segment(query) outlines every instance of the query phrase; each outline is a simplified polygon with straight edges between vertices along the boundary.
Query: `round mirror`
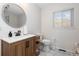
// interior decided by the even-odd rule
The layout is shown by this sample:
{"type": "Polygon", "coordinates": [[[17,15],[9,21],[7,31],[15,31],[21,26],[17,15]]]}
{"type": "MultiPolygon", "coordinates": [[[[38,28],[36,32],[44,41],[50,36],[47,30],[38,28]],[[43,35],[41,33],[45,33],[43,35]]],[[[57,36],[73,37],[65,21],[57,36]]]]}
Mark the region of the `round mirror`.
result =
{"type": "Polygon", "coordinates": [[[24,11],[21,7],[16,4],[10,3],[6,4],[3,6],[2,14],[2,17],[5,22],[6,23],[10,26],[14,28],[19,28],[25,25],[26,21],[26,15],[24,11]]]}

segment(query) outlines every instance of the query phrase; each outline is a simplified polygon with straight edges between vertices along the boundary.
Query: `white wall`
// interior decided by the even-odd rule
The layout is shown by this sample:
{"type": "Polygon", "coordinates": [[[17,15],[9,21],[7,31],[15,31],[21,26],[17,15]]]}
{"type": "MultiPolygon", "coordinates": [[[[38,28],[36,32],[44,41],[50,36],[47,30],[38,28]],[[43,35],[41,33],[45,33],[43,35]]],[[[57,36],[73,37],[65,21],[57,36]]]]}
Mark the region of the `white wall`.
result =
{"type": "MultiPolygon", "coordinates": [[[[23,8],[26,14],[26,19],[27,17],[26,21],[27,19],[25,26],[20,28],[16,29],[9,26],[4,22],[1,16],[2,10],[2,6],[5,4],[0,4],[0,38],[3,37],[7,37],[9,32],[10,31],[14,32],[18,30],[19,29],[23,32],[22,33],[24,32],[25,34],[30,33],[35,33],[33,34],[40,33],[41,28],[40,30],[41,27],[40,26],[41,23],[39,22],[41,22],[40,17],[41,19],[40,14],[40,7],[39,9],[36,5],[32,4],[23,4],[25,3],[22,4],[16,3],[23,8]]],[[[16,11],[17,11],[17,10],[16,9],[16,11]]],[[[1,43],[1,42],[0,41],[0,43],[1,43]]],[[[0,50],[1,50],[1,49],[0,48],[0,50]]]]}
{"type": "Polygon", "coordinates": [[[29,8],[27,8],[28,12],[27,13],[28,17],[27,15],[27,24],[28,32],[30,33],[34,33],[34,34],[42,32],[41,31],[41,9],[37,6],[33,4],[30,4],[29,8]]]}
{"type": "Polygon", "coordinates": [[[41,9],[43,10],[40,11],[42,11],[41,15],[42,19],[41,22],[42,20],[42,34],[46,37],[53,40],[54,39],[56,39],[56,46],[67,50],[69,51],[73,51],[74,47],[74,44],[79,42],[79,4],[68,4],[64,3],[66,4],[50,4],[46,7],[41,9]],[[72,28],[54,28],[53,25],[53,12],[59,11],[67,9],[72,9],[70,8],[74,8],[74,27],[72,28]]]}
{"type": "MultiPolygon", "coordinates": [[[[19,6],[23,8],[26,14],[26,19],[27,17],[26,21],[27,19],[26,23],[25,28],[26,26],[26,31],[25,29],[26,33],[28,30],[28,33],[39,33],[40,31],[41,26],[39,25],[41,24],[40,21],[41,23],[40,17],[41,19],[40,12],[41,11],[40,8],[33,4],[21,4],[17,3],[19,6]],[[27,28],[28,28],[28,29],[27,30],[27,28]]],[[[3,33],[0,33],[1,35],[4,34],[2,35],[7,35],[9,31],[14,31],[12,32],[17,31],[16,29],[9,26],[3,21],[1,15],[0,18],[0,29],[1,27],[0,32],[1,32],[3,33]]],[[[2,12],[2,9],[1,9],[4,4],[0,4],[0,16],[2,12]]],[[[18,28],[21,29],[23,32],[23,28],[18,28]]]]}

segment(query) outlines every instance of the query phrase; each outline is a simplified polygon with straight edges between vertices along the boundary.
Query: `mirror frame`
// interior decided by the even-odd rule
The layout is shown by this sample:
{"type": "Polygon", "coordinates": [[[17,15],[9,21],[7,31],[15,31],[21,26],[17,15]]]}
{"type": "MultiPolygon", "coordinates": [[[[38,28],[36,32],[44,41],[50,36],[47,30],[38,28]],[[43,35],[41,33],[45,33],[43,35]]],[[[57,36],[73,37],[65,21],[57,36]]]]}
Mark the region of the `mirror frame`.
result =
{"type": "Polygon", "coordinates": [[[2,14],[1,12],[2,19],[7,25],[13,28],[19,28],[23,27],[26,23],[27,19],[26,14],[24,10],[20,5],[13,3],[5,3],[2,7],[2,14]],[[25,22],[22,26],[18,27],[14,27],[9,24],[5,21],[4,12],[5,7],[10,4],[13,4],[20,8],[23,12],[25,16],[25,22]]]}

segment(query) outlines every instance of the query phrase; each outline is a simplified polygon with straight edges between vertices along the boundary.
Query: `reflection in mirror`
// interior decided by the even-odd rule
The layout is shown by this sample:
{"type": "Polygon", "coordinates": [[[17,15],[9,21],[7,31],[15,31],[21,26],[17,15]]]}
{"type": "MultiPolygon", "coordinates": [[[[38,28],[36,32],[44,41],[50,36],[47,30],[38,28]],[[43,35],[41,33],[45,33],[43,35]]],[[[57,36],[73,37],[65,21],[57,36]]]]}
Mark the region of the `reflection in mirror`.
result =
{"type": "Polygon", "coordinates": [[[16,4],[12,3],[7,3],[9,4],[5,4],[3,7],[2,13],[2,17],[5,23],[6,23],[10,26],[14,28],[19,28],[25,25],[26,21],[26,16],[24,11],[21,7],[16,4]]]}

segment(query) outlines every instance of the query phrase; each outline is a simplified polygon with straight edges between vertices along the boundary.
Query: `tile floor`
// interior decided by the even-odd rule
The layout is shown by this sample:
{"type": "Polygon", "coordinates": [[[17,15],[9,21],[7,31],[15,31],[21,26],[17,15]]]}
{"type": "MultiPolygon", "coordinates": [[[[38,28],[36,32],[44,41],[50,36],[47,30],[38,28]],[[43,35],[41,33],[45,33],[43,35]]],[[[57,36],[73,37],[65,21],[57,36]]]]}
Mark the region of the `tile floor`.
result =
{"type": "Polygon", "coordinates": [[[40,56],[75,56],[73,53],[60,51],[57,49],[53,50],[53,49],[49,50],[44,50],[40,51],[39,57],[40,56]]]}

